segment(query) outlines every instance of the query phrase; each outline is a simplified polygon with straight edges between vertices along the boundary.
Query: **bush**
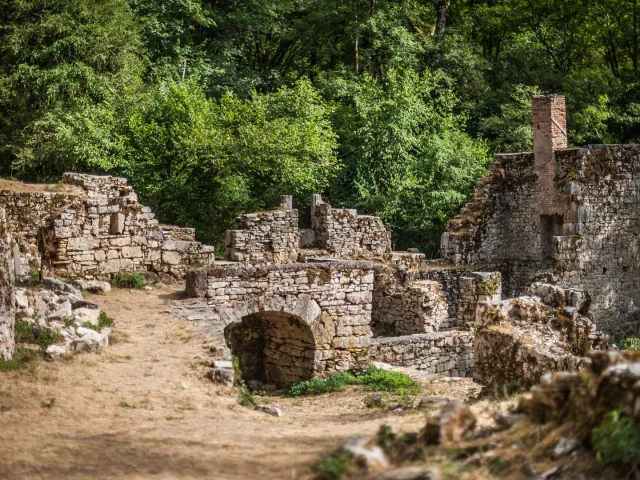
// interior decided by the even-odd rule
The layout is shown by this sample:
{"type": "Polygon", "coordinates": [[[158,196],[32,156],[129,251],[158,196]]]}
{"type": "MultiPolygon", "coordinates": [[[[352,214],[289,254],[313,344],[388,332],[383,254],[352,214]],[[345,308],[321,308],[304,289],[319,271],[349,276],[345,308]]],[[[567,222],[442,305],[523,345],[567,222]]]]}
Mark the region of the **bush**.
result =
{"type": "Polygon", "coordinates": [[[111,282],[114,287],[119,288],[124,288],[143,289],[146,285],[143,275],[139,272],[134,273],[118,272],[111,282]]]}
{"type": "Polygon", "coordinates": [[[34,331],[33,327],[30,323],[25,320],[21,318],[15,318],[15,343],[19,344],[22,343],[27,343],[29,344],[36,343],[36,335],[34,331]]]}
{"type": "Polygon", "coordinates": [[[62,341],[64,338],[61,333],[56,330],[34,329],[32,324],[21,318],[16,318],[15,323],[15,342],[18,344],[38,344],[43,352],[48,346],[62,341]]]}
{"type": "Polygon", "coordinates": [[[42,351],[46,351],[47,347],[53,344],[58,343],[64,340],[63,335],[59,331],[55,330],[54,331],[48,330],[41,330],[37,336],[37,341],[42,351]]]}
{"type": "Polygon", "coordinates": [[[633,418],[623,415],[618,409],[610,412],[606,415],[607,421],[600,426],[593,429],[592,434],[592,443],[595,450],[600,461],[606,464],[617,464],[628,465],[637,463],[640,459],[640,429],[633,418]]]}
{"type": "Polygon", "coordinates": [[[312,470],[320,480],[336,480],[344,478],[353,463],[352,458],[350,453],[345,451],[340,450],[332,453],[329,455],[321,459],[313,465],[312,470]]]}
{"type": "Polygon", "coordinates": [[[621,350],[632,350],[639,351],[640,349],[640,338],[636,337],[629,337],[619,342],[619,345],[618,345],[621,350]]]}

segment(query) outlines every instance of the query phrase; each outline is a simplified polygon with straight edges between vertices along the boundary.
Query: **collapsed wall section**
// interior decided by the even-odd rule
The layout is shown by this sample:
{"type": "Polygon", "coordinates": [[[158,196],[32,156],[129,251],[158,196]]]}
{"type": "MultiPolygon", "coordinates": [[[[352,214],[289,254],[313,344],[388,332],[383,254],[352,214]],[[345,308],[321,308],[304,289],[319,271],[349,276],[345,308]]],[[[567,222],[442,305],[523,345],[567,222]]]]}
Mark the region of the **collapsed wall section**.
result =
{"type": "Polygon", "coordinates": [[[70,202],[58,207],[45,219],[39,230],[39,241],[43,264],[51,273],[89,278],[112,275],[121,271],[130,272],[144,270],[180,276],[191,266],[211,264],[215,260],[213,248],[195,241],[195,230],[186,228],[172,227],[165,229],[161,226],[150,208],[140,204],[136,194],[124,178],[71,173],[66,173],[63,178],[65,183],[81,187],[86,194],[72,198],[70,202]]]}

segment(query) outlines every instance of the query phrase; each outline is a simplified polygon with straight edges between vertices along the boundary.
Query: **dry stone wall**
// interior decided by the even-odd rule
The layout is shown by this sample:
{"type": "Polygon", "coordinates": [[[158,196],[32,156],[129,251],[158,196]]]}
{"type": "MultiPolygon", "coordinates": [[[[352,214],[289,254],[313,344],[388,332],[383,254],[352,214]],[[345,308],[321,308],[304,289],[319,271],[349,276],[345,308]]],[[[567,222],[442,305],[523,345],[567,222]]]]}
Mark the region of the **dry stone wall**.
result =
{"type": "Polygon", "coordinates": [[[68,173],[64,175],[65,183],[81,187],[85,193],[53,211],[40,230],[40,249],[45,267],[51,273],[88,278],[110,276],[121,271],[147,270],[181,277],[189,266],[211,264],[215,261],[213,248],[195,241],[193,229],[172,227],[165,230],[158,222],[150,208],[140,204],[135,193],[124,178],[68,173]]]}
{"type": "Polygon", "coordinates": [[[429,374],[459,377],[471,376],[473,369],[473,336],[472,332],[452,331],[409,335],[394,337],[378,337],[372,339],[370,350],[370,360],[396,365],[414,367],[429,374]]]}
{"type": "Polygon", "coordinates": [[[10,360],[13,355],[15,347],[15,336],[14,331],[15,313],[14,304],[15,300],[14,283],[15,282],[12,251],[13,249],[12,242],[7,225],[5,213],[4,209],[0,208],[0,359],[6,360],[10,360]]]}
{"type": "Polygon", "coordinates": [[[312,206],[312,223],[315,234],[315,246],[320,249],[325,250],[332,256],[344,258],[382,256],[383,254],[391,252],[391,237],[380,218],[374,216],[360,215],[353,209],[335,208],[322,201],[320,195],[314,195],[312,206]]]}
{"type": "Polygon", "coordinates": [[[300,238],[300,233],[298,227],[298,211],[291,208],[290,197],[284,196],[283,202],[278,210],[245,214],[236,219],[238,229],[227,231],[225,241],[228,260],[254,265],[265,264],[293,263],[297,261],[300,238]]]}
{"type": "Polygon", "coordinates": [[[213,311],[212,322],[224,325],[229,338],[239,338],[234,332],[240,331],[248,332],[246,337],[253,338],[250,348],[231,349],[249,371],[259,372],[266,377],[255,380],[275,382],[280,385],[334,371],[365,369],[369,360],[371,306],[374,277],[373,264],[365,261],[339,261],[319,263],[254,266],[249,267],[236,264],[227,264],[208,269],[191,270],[187,274],[187,294],[193,297],[205,297],[209,306],[213,311]],[[313,360],[311,368],[305,363],[304,358],[313,360]]]}

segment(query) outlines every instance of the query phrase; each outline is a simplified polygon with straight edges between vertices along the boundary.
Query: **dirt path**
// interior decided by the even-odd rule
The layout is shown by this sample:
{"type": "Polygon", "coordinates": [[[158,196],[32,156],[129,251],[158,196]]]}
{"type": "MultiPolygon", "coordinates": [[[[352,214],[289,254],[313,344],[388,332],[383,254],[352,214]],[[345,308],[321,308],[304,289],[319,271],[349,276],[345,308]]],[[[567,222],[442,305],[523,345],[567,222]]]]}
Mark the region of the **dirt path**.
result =
{"type": "MultiPolygon", "coordinates": [[[[116,290],[107,295],[91,297],[116,321],[115,336],[121,339],[101,354],[85,354],[54,363],[40,362],[31,369],[18,372],[0,372],[0,478],[15,479],[202,479],[285,479],[308,478],[310,464],[342,438],[358,433],[374,433],[383,422],[401,430],[418,430],[424,422],[420,412],[399,414],[366,409],[362,401],[365,393],[357,388],[344,392],[303,399],[273,398],[266,400],[282,407],[285,417],[277,418],[239,406],[232,392],[194,375],[191,367],[194,357],[203,354],[203,337],[188,321],[171,317],[163,312],[177,291],[168,287],[162,290],[144,291],[116,290]]],[[[445,393],[435,384],[427,384],[428,393],[445,393]]],[[[473,386],[468,382],[458,387],[462,393],[473,386]]]]}

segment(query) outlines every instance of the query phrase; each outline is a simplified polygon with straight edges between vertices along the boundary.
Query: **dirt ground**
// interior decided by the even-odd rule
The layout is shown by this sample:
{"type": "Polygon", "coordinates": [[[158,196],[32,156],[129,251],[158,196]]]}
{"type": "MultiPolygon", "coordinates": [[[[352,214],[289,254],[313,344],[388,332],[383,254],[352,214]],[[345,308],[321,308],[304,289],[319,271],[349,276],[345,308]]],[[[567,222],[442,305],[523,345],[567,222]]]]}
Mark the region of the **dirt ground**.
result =
{"type": "MultiPolygon", "coordinates": [[[[181,286],[146,291],[115,290],[106,296],[90,296],[115,321],[114,336],[118,341],[101,354],[84,354],[56,362],[40,361],[27,370],[0,373],[0,478],[13,479],[292,479],[309,478],[310,465],[344,438],[356,434],[374,434],[381,424],[388,424],[398,431],[417,431],[424,425],[424,412],[410,411],[399,414],[365,408],[363,400],[367,393],[358,386],[342,392],[306,398],[260,397],[261,402],[280,406],[285,416],[277,418],[239,406],[233,392],[196,376],[192,368],[194,358],[204,353],[203,338],[199,330],[188,321],[162,313],[181,286]]],[[[425,381],[422,396],[437,395],[465,398],[477,392],[478,387],[469,380],[451,382],[425,381]]],[[[479,402],[473,407],[482,422],[489,422],[493,411],[505,406],[479,402]]]]}

